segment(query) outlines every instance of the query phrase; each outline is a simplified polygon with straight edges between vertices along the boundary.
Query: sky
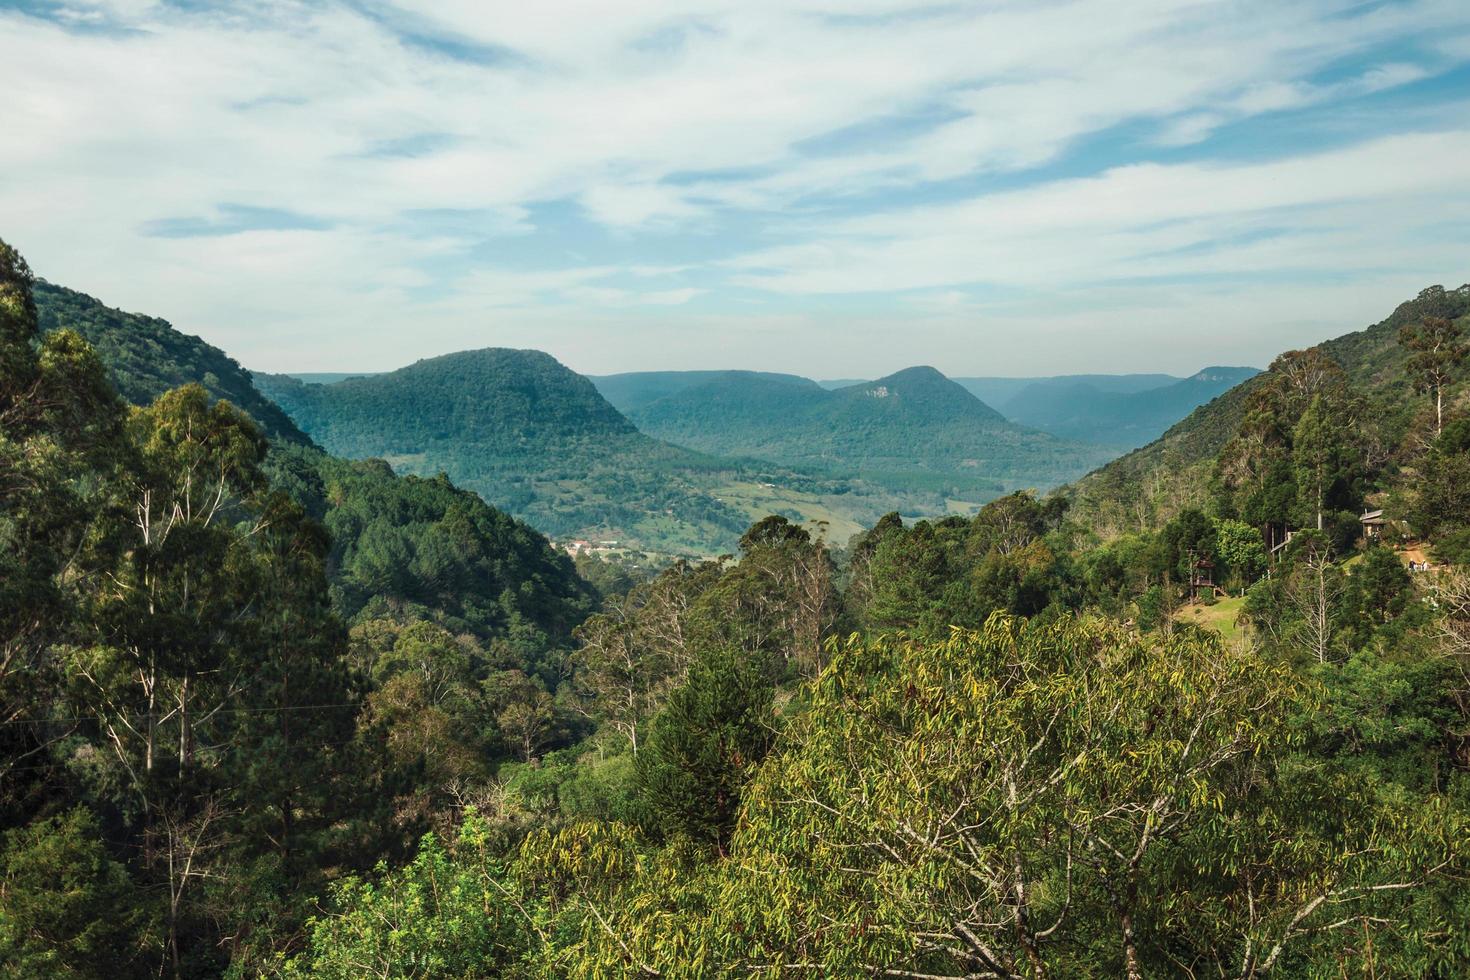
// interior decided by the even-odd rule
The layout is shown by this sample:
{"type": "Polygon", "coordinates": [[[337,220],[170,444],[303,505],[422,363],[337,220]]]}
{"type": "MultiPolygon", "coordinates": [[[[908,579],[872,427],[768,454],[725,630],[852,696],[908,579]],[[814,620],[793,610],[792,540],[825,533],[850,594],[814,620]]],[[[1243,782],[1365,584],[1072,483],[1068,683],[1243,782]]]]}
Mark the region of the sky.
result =
{"type": "Polygon", "coordinates": [[[254,370],[381,371],[450,351],[499,345],[546,350],[579,372],[745,367],[828,377],[873,377],[921,362],[956,376],[1163,371],[1183,375],[1213,364],[1265,366],[1275,354],[1367,326],[1427,285],[1470,281],[1470,4],[1463,0],[1148,0],[898,3],[887,0],[622,0],[277,2],[0,0],[0,232],[43,277],[202,336],[254,370]]]}

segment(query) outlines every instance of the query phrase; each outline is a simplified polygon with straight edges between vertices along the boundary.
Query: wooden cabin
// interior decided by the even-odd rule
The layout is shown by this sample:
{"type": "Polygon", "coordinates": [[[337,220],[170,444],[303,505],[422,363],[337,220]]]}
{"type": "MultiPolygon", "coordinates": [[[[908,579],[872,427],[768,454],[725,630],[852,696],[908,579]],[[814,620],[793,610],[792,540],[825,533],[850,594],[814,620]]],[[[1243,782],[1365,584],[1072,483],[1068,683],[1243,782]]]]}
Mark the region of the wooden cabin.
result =
{"type": "Polygon", "coordinates": [[[1208,559],[1199,559],[1194,564],[1191,577],[1191,601],[1197,601],[1202,590],[1205,594],[1213,595],[1217,589],[1213,579],[1214,563],[1208,559]]]}
{"type": "Polygon", "coordinates": [[[1382,508],[1364,512],[1360,518],[1360,522],[1363,537],[1366,542],[1377,542],[1381,540],[1387,523],[1382,508]]]}

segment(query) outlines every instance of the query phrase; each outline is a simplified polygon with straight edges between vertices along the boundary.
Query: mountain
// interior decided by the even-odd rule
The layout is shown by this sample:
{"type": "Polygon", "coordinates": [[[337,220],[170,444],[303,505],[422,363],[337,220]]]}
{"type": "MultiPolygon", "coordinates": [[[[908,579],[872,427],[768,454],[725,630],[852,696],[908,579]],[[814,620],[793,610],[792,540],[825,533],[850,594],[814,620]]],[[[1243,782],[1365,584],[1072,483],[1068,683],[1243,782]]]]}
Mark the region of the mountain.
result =
{"type": "MultiPolygon", "coordinates": [[[[1137,392],[1172,384],[1184,379],[1167,374],[1126,374],[1122,375],[1084,374],[1073,375],[1030,377],[952,377],[953,381],[970,391],[976,397],[1006,414],[1005,403],[1023,390],[1033,385],[1048,385],[1069,386],[1075,384],[1086,384],[1102,391],[1137,392]]],[[[817,382],[824,388],[835,389],[866,383],[861,379],[830,379],[817,382]]]]}
{"type": "Polygon", "coordinates": [[[571,451],[575,445],[605,443],[636,435],[636,429],[605,400],[590,383],[542,352],[490,348],[453,354],[420,361],[389,374],[349,378],[330,385],[310,384],[286,376],[260,375],[259,387],[332,452],[352,457],[379,456],[390,458],[436,453],[436,446],[446,439],[475,445],[496,458],[512,455],[548,456],[571,451]]]}
{"type": "Polygon", "coordinates": [[[1149,442],[1198,407],[1259,372],[1249,367],[1210,367],[1190,377],[1164,385],[1135,390],[1098,384],[1095,380],[1081,379],[1065,382],[1057,378],[1027,386],[1003,404],[1001,409],[1010,420],[1068,439],[1126,449],[1135,448],[1149,442]]]}
{"type": "Polygon", "coordinates": [[[1063,389],[1082,384],[1098,391],[1124,394],[1140,392],[1173,384],[1183,379],[1167,374],[1082,374],[1027,378],[1005,377],[955,377],[955,381],[984,401],[994,406],[1008,417],[1013,417],[1007,404],[1020,393],[1034,386],[1053,387],[1063,389]]]}
{"type": "Polygon", "coordinates": [[[386,465],[336,459],[322,452],[276,404],[256,389],[253,376],[222,351],[199,338],[182,333],[162,319],[113,309],[85,294],[39,281],[34,290],[41,330],[75,329],[95,348],[123,400],[142,407],[170,389],[194,382],[252,415],[273,442],[264,467],[273,485],[289,494],[331,532],[330,570],[333,606],[348,622],[390,614],[412,614],[482,638],[557,646],[570,642],[570,631],[590,609],[593,595],[565,555],[553,550],[539,532],[445,481],[398,477],[386,465]]]}
{"type": "Polygon", "coordinates": [[[1022,486],[1050,486],[1105,457],[1102,451],[1070,444],[1018,426],[931,367],[913,367],[879,379],[833,390],[821,386],[728,373],[688,385],[629,413],[632,419],[646,433],[706,452],[768,459],[785,464],[848,473],[896,489],[929,488],[957,494],[994,493],[1022,486]]]}
{"type": "Polygon", "coordinates": [[[818,383],[796,375],[768,372],[729,370],[687,371],[635,372],[601,376],[588,376],[601,394],[620,412],[627,414],[638,411],[654,402],[693,387],[720,380],[760,382],[771,381],[812,388],[818,383]]]}
{"type": "Polygon", "coordinates": [[[272,439],[305,445],[311,442],[283,411],[255,388],[251,373],[219,349],[196,337],[179,332],[167,320],[117,310],[86,294],[38,280],[33,289],[42,333],[65,328],[75,330],[97,350],[116,389],[127,402],[144,406],[164,392],[191,382],[201,384],[213,398],[227,400],[250,415],[272,439]]]}
{"type": "Polygon", "coordinates": [[[737,466],[644,436],[599,393],[592,383],[540,351],[490,348],[430,358],[386,374],[351,378],[329,385],[309,384],[285,375],[259,374],[256,384],[329,451],[352,458],[381,457],[401,471],[425,474],[442,473],[551,535],[584,535],[670,550],[704,550],[729,546],[749,522],[746,514],[714,498],[709,489],[737,466]]]}
{"type": "Polygon", "coordinates": [[[356,377],[370,377],[382,372],[308,372],[306,373],[293,373],[289,376],[308,383],[319,384],[330,384],[356,377]]]}
{"type": "MultiPolygon", "coordinates": [[[[1280,360],[1267,371],[1250,377],[1189,414],[1150,443],[1115,460],[1083,478],[1066,491],[1073,497],[1077,519],[1111,531],[1159,524],[1186,507],[1200,504],[1205,498],[1214,461],[1239,428],[1252,392],[1279,376],[1280,360]]],[[[1366,328],[1323,342],[1315,347],[1342,367],[1352,388],[1368,401],[1375,418],[1390,431],[1389,444],[1396,444],[1393,433],[1406,428],[1420,403],[1405,369],[1408,354],[1398,342],[1399,328],[1436,316],[1458,319],[1470,316],[1470,284],[1451,290],[1432,285],[1396,308],[1387,318],[1366,328]]]]}

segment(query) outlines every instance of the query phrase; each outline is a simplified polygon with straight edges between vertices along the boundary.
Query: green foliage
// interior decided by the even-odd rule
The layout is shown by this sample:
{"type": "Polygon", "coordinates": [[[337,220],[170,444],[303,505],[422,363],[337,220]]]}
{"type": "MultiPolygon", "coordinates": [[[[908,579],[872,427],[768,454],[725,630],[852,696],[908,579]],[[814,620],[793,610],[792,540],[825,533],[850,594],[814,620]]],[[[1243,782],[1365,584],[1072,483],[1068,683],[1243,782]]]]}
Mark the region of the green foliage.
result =
{"type": "Polygon", "coordinates": [[[1412,485],[1412,506],[1408,517],[1416,530],[1432,539],[1464,531],[1470,524],[1470,419],[1457,419],[1447,423],[1420,462],[1418,478],[1412,485]]]}
{"type": "Polygon", "coordinates": [[[1033,625],[995,618],[979,633],[958,632],[940,644],[886,641],[847,644],[825,675],[789,744],[747,789],[743,816],[727,860],[672,885],[655,874],[626,901],[632,909],[609,939],[589,923],[572,970],[578,973],[688,969],[701,975],[738,975],[774,969],[806,975],[869,975],[895,969],[946,977],[988,972],[1002,976],[1198,972],[1315,974],[1336,964],[1340,919],[1368,932],[1382,967],[1416,973],[1435,959],[1437,894],[1429,884],[1412,893],[1395,883],[1464,859],[1456,838],[1466,824],[1438,803],[1418,807],[1372,798],[1335,773],[1306,773],[1293,762],[1302,740],[1287,724],[1292,711],[1311,711],[1311,695],[1280,667],[1190,636],[1150,642],[1097,622],[1033,625]]]}
{"type": "Polygon", "coordinates": [[[110,308],[88,295],[40,281],[35,287],[35,301],[41,333],[73,330],[96,351],[106,366],[109,380],[125,400],[136,405],[146,405],[165,392],[193,382],[203,386],[212,400],[227,400],[248,414],[272,439],[301,444],[310,442],[285,413],[255,389],[251,374],[223,352],[194,336],[183,334],[163,320],[110,308]]]}
{"type": "Polygon", "coordinates": [[[1259,532],[1253,527],[1243,521],[1227,519],[1215,521],[1218,558],[1224,563],[1227,575],[1242,587],[1252,583],[1266,571],[1268,563],[1268,554],[1259,532]]]}
{"type": "Polygon", "coordinates": [[[592,592],[566,557],[552,550],[541,534],[442,478],[397,477],[382,463],[344,461],[313,450],[276,447],[265,464],[274,484],[290,489],[297,500],[322,521],[332,538],[333,605],[351,623],[386,617],[431,619],[456,632],[467,632],[499,650],[506,665],[541,671],[552,651],[569,643],[571,631],[593,607],[592,592]]]}
{"type": "Polygon", "coordinates": [[[782,464],[854,474],[892,489],[941,488],[961,497],[980,491],[989,497],[1001,488],[1050,486],[1106,459],[1106,451],[1061,441],[1007,422],[999,413],[932,368],[911,368],[881,379],[835,390],[742,372],[725,372],[673,390],[653,400],[636,399],[629,417],[648,433],[705,452],[766,459],[782,464]]]}
{"type": "Polygon", "coordinates": [[[330,910],[308,922],[310,951],[283,963],[282,977],[322,980],[353,980],[365,976],[434,978],[438,980],[465,980],[527,969],[532,924],[507,887],[505,870],[490,852],[489,828],[471,812],[467,815],[452,849],[446,849],[433,834],[425,838],[415,860],[394,874],[380,866],[375,880],[351,877],[333,887],[330,910]]]}
{"type": "Polygon", "coordinates": [[[1430,393],[1434,401],[1436,434],[1443,430],[1444,390],[1454,382],[1463,369],[1470,346],[1464,338],[1464,330],[1459,323],[1446,316],[1428,316],[1416,325],[1405,324],[1400,330],[1399,339],[1401,345],[1412,353],[1405,366],[1418,391],[1430,393]]]}
{"type": "Polygon", "coordinates": [[[94,816],[82,806],[8,832],[0,858],[0,977],[11,980],[35,977],[96,978],[142,976],[141,947],[148,934],[150,909],[145,897],[138,895],[124,865],[110,858],[94,816]]]}
{"type": "Polygon", "coordinates": [[[700,843],[723,848],[733,830],[743,785],[769,750],[775,738],[772,691],[761,664],[748,662],[737,650],[717,646],[691,663],[687,681],[669,697],[669,701],[654,723],[647,746],[637,757],[639,793],[655,818],[653,827],[660,835],[684,834],[700,843]]]}

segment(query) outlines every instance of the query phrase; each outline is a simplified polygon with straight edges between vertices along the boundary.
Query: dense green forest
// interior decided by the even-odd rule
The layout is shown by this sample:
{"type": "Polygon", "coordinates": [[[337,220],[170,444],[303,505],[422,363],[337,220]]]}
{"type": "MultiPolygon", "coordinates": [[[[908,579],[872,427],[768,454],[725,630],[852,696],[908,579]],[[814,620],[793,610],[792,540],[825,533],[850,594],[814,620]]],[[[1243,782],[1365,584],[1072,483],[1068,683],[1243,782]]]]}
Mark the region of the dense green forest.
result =
{"type": "Polygon", "coordinates": [[[728,370],[688,370],[638,372],[588,377],[602,395],[620,412],[628,416],[662,399],[713,381],[750,379],[758,382],[771,381],[787,383],[806,388],[817,387],[817,382],[795,375],[771,372],[728,370]]]}
{"type": "Polygon", "coordinates": [[[746,474],[739,464],[700,455],[643,435],[599,395],[591,383],[541,352],[491,349],[436,357],[391,373],[318,386],[280,375],[259,375],[255,383],[330,452],[350,457],[383,457],[399,470],[427,475],[442,472],[498,507],[520,516],[551,535],[625,539],[646,547],[712,553],[732,547],[748,520],[706,490],[746,474]]]}
{"type": "Polygon", "coordinates": [[[1062,494],[1007,493],[973,514],[913,523],[890,513],[838,550],[781,515],[755,521],[724,560],[678,563],[641,581],[588,565],[586,582],[534,532],[442,478],[397,477],[379,461],[348,462],[278,437],[202,383],[120,398],[105,346],[64,327],[40,332],[29,272],[17,252],[0,249],[0,977],[684,977],[1461,976],[1470,970],[1470,408],[1463,292],[1429,291],[1372,330],[1283,358],[1152,448],[1062,494]],[[1176,500],[1147,469],[1185,447],[1199,486],[1176,500]]]}
{"type": "Polygon", "coordinates": [[[647,433],[710,453],[763,458],[790,465],[846,472],[891,489],[938,489],[951,497],[982,501],[1016,488],[1049,488],[1110,458],[1109,451],[1069,443],[1011,424],[1002,415],[932,368],[917,366],[874,381],[834,390],[746,372],[725,372],[633,409],[629,417],[647,433]]]}
{"type": "Polygon", "coordinates": [[[114,309],[85,294],[44,282],[37,282],[34,291],[40,332],[49,333],[64,328],[76,332],[96,350],[114,387],[122,397],[133,404],[145,404],[169,390],[191,382],[202,385],[213,399],[226,399],[250,415],[272,440],[305,444],[309,441],[278,406],[260,394],[253,385],[251,375],[223,352],[197,338],[180,333],[164,320],[114,309]]]}
{"type": "MultiPolygon", "coordinates": [[[[1163,374],[1093,374],[1040,377],[954,377],[950,379],[1014,423],[1068,440],[1106,447],[1116,451],[1136,448],[1153,440],[1179,420],[1258,372],[1256,368],[1208,367],[1186,378],[1163,374]]],[[[691,385],[682,375],[709,377],[717,372],[652,372],[593,379],[621,412],[632,413],[657,398],[691,385]]],[[[841,389],[870,383],[851,379],[820,381],[822,388],[841,389]]]]}
{"type": "MultiPolygon", "coordinates": [[[[1075,503],[1088,522],[1110,533],[1155,525],[1189,506],[1198,506],[1206,500],[1216,457],[1236,434],[1258,394],[1275,378],[1321,360],[1304,360],[1293,352],[1282,356],[1267,373],[1248,380],[1191,413],[1151,443],[1112,462],[1076,483],[1074,490],[1075,503]]],[[[1430,317],[1462,322],[1470,311],[1470,284],[1452,290],[1434,285],[1398,307],[1389,317],[1365,329],[1330,340],[1312,349],[1328,358],[1344,373],[1348,386],[1363,397],[1362,408],[1373,423],[1380,444],[1374,450],[1375,462],[1403,444],[1413,417],[1424,406],[1410,397],[1412,389],[1423,382],[1405,368],[1414,353],[1400,343],[1399,332],[1430,317]]]]}
{"type": "Polygon", "coordinates": [[[804,379],[750,372],[672,373],[631,376],[615,393],[634,402],[664,391],[635,418],[659,439],[642,432],[584,379],[542,352],[489,349],[435,357],[387,374],[313,385],[284,375],[257,375],[254,383],[328,451],[350,457],[382,457],[400,471],[429,475],[441,472],[495,505],[560,538],[591,538],[666,554],[706,556],[730,552],[752,518],[773,510],[816,529],[824,522],[856,530],[894,509],[911,515],[947,513],[956,498],[972,508],[1014,487],[1049,485],[1077,475],[1107,456],[1097,449],[1063,451],[1050,437],[1018,429],[934,372],[892,381],[884,408],[855,391],[832,395],[804,379]],[[798,412],[814,401],[823,405],[803,429],[798,412]],[[657,411],[673,411],[679,418],[662,425],[651,421],[657,411]],[[932,456],[914,452],[914,445],[932,445],[932,456]],[[714,430],[736,433],[733,439],[714,438],[714,430]],[[870,446],[862,453],[839,450],[843,446],[870,446]]]}

